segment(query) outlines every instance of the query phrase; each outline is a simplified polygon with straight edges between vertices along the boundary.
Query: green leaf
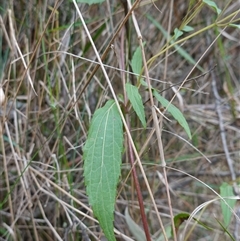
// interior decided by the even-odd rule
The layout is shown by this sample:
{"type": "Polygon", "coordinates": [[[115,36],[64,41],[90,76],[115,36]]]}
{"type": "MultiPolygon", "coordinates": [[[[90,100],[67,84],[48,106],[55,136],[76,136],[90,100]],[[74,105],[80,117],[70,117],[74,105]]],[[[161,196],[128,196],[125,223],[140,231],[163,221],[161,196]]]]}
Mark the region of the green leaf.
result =
{"type": "MultiPolygon", "coordinates": [[[[177,234],[179,229],[181,224],[185,221],[189,219],[190,215],[191,214],[185,213],[180,213],[175,216],[174,217],[174,222],[176,230],[177,234]]],[[[194,220],[195,221],[204,228],[208,230],[209,230],[213,231],[213,229],[206,224],[195,218],[193,218],[194,220]]]]}
{"type": "MultiPolygon", "coordinates": [[[[230,199],[225,197],[233,197],[234,195],[233,191],[233,187],[228,184],[224,182],[220,187],[220,194],[225,200],[228,205],[232,208],[234,207],[236,203],[236,199],[230,199]]],[[[232,214],[230,209],[229,208],[225,203],[225,202],[221,200],[221,205],[222,213],[224,221],[224,223],[226,226],[227,228],[230,223],[232,214]]]]}
{"type": "MultiPolygon", "coordinates": [[[[180,227],[180,226],[183,222],[189,218],[190,214],[186,213],[180,213],[175,216],[174,217],[174,224],[176,232],[177,234],[178,232],[178,231],[180,227]]],[[[173,231],[171,230],[172,231],[172,235],[173,235],[173,231]]]]}
{"type": "Polygon", "coordinates": [[[229,26],[240,29],[240,24],[229,24],[229,26]]]}
{"type": "Polygon", "coordinates": [[[181,36],[183,35],[183,31],[182,31],[177,28],[175,28],[174,31],[174,40],[176,40],[181,36]]]}
{"type": "Polygon", "coordinates": [[[140,74],[142,67],[142,55],[140,46],[138,47],[137,48],[134,53],[131,61],[131,65],[132,69],[135,74],[140,74]]]}
{"type": "MultiPolygon", "coordinates": [[[[143,66],[142,61],[142,54],[140,46],[138,47],[137,47],[133,55],[131,62],[131,66],[134,73],[139,75],[141,74],[142,66],[143,66]]],[[[144,80],[142,79],[144,78],[140,78],[140,81],[144,80]]],[[[145,45],[145,42],[142,44],[145,45]]]]}
{"type": "Polygon", "coordinates": [[[182,31],[186,32],[190,32],[194,30],[194,28],[190,26],[186,25],[185,25],[182,30],[182,31]]]}
{"type": "MultiPolygon", "coordinates": [[[[146,122],[145,118],[144,107],[141,96],[138,91],[138,88],[128,83],[124,86],[126,86],[126,91],[129,99],[132,105],[134,110],[139,118],[145,129],[146,127],[146,122]]],[[[141,48],[139,47],[138,46],[134,53],[131,61],[131,65],[132,69],[135,74],[139,74],[141,73],[142,65],[142,57],[141,48]]],[[[144,81],[144,80],[141,77],[140,82],[144,81]]]]}
{"type": "Polygon", "coordinates": [[[154,89],[153,92],[153,94],[156,98],[166,109],[167,106],[167,111],[173,116],[184,129],[186,132],[189,138],[191,139],[191,132],[187,122],[185,118],[179,109],[172,104],[167,100],[164,98],[154,89]]]}
{"type": "Polygon", "coordinates": [[[75,2],[80,3],[86,3],[90,5],[93,4],[99,4],[105,1],[106,0],[78,0],[75,2]]]}
{"type": "Polygon", "coordinates": [[[86,143],[83,150],[84,166],[84,173],[85,183],[90,205],[92,206],[93,212],[97,219],[108,241],[115,241],[113,221],[114,217],[113,215],[117,185],[119,180],[121,164],[121,155],[123,148],[123,130],[122,121],[119,112],[115,103],[113,100],[109,100],[104,106],[96,111],[93,116],[90,127],[86,143]]]}
{"type": "Polygon", "coordinates": [[[140,226],[138,226],[138,224],[134,222],[134,221],[129,214],[128,209],[127,207],[125,210],[125,217],[127,225],[130,231],[134,237],[136,241],[146,241],[146,237],[144,232],[140,226]]]}
{"type": "Polygon", "coordinates": [[[144,107],[141,96],[138,91],[138,88],[128,83],[126,83],[126,89],[127,95],[132,105],[134,110],[139,118],[141,122],[144,127],[145,129],[146,127],[146,123],[145,116],[144,107]]]}
{"type": "Polygon", "coordinates": [[[148,88],[148,84],[142,79],[140,81],[141,85],[147,88],[148,88]]]}
{"type": "Polygon", "coordinates": [[[183,222],[189,218],[190,214],[186,213],[180,213],[174,216],[174,224],[176,229],[178,230],[180,226],[183,222]]]}
{"type": "Polygon", "coordinates": [[[214,1],[210,0],[203,0],[203,2],[216,11],[218,15],[221,13],[221,9],[219,9],[214,1]]]}

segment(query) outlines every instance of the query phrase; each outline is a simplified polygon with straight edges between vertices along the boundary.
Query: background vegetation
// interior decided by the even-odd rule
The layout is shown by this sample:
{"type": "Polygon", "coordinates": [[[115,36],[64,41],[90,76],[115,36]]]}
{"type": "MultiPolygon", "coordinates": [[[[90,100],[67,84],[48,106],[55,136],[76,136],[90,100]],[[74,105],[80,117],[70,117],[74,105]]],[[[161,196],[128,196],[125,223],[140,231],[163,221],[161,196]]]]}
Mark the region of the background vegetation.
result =
{"type": "MultiPolygon", "coordinates": [[[[129,125],[129,129],[142,163],[143,171],[136,163],[135,168],[140,186],[147,223],[152,240],[240,240],[240,213],[239,200],[240,166],[240,62],[239,1],[216,1],[217,8],[201,1],[188,0],[154,1],[144,0],[137,4],[134,12],[144,43],[145,60],[140,54],[139,60],[146,61],[152,87],[158,90],[162,96],[181,110],[187,121],[192,133],[191,140],[177,121],[156,102],[159,125],[162,131],[160,137],[155,135],[152,111],[146,87],[139,85],[138,77],[133,74],[132,60],[139,43],[139,35],[136,31],[132,15],[127,15],[127,1],[107,1],[101,4],[77,4],[100,56],[108,49],[103,64],[129,125]],[[144,128],[126,98],[125,82],[138,86],[143,102],[147,124],[144,128]],[[162,166],[162,157],[159,152],[159,137],[162,144],[166,167],[162,166]],[[224,197],[231,196],[227,201],[232,210],[228,208],[218,194],[224,197]],[[175,216],[175,229],[170,222],[175,216]],[[128,21],[121,27],[124,17],[128,21]],[[149,193],[145,176],[150,186],[149,193]],[[112,42],[114,34],[121,28],[112,42]]],[[[75,1],[55,1],[13,0],[0,2],[0,99],[2,103],[0,110],[1,119],[0,130],[0,240],[104,240],[105,236],[93,214],[86,193],[83,174],[83,149],[93,114],[113,96],[102,70],[97,70],[98,60],[78,13],[75,1]]],[[[135,187],[128,152],[127,134],[125,133],[124,148],[114,216],[115,236],[117,240],[146,240],[135,187]]],[[[146,69],[141,73],[145,81],[146,69]]]]}

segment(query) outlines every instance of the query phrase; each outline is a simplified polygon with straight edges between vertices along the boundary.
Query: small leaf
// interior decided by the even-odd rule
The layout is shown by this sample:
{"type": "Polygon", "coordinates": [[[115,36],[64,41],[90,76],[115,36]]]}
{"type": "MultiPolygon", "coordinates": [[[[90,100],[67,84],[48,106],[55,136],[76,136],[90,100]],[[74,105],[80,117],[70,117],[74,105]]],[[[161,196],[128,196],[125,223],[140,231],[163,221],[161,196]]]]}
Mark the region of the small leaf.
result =
{"type": "MultiPolygon", "coordinates": [[[[138,47],[137,48],[134,53],[131,61],[131,65],[132,69],[135,74],[139,75],[141,74],[142,66],[142,54],[140,46],[138,47]]],[[[142,81],[142,78],[140,78],[140,81],[142,81]]],[[[145,42],[142,44],[145,45],[145,42]]]]}
{"type": "Polygon", "coordinates": [[[140,46],[138,47],[137,48],[134,53],[131,61],[131,65],[132,69],[135,74],[140,74],[142,67],[142,55],[140,46]]]}
{"type": "Polygon", "coordinates": [[[128,83],[126,83],[126,89],[127,95],[132,105],[134,110],[139,118],[141,122],[144,127],[145,129],[146,127],[146,123],[145,116],[144,107],[141,96],[138,91],[138,88],[128,83]]]}
{"type": "Polygon", "coordinates": [[[186,213],[180,213],[175,216],[174,217],[174,224],[176,229],[178,230],[180,226],[183,222],[189,218],[190,214],[186,213]]]}
{"type": "Polygon", "coordinates": [[[216,11],[218,15],[221,13],[221,9],[219,9],[214,1],[210,0],[203,0],[204,4],[205,3],[210,7],[216,11]]]}
{"type": "Polygon", "coordinates": [[[240,24],[229,24],[229,26],[240,29],[240,24]]]}
{"type": "MultiPolygon", "coordinates": [[[[175,226],[177,234],[178,232],[179,228],[181,224],[185,221],[189,219],[190,215],[191,214],[185,213],[181,213],[177,214],[174,218],[174,224],[175,226]]],[[[194,220],[195,221],[201,226],[206,229],[209,230],[213,231],[213,229],[206,224],[195,218],[193,218],[194,220]]]]}
{"type": "Polygon", "coordinates": [[[99,223],[106,237],[110,241],[115,241],[113,221],[114,218],[113,214],[115,202],[117,185],[119,180],[121,163],[121,154],[123,147],[123,132],[122,121],[119,112],[115,103],[113,100],[109,100],[104,106],[96,111],[93,116],[90,127],[86,143],[83,150],[84,166],[84,173],[85,183],[90,205],[92,206],[93,212],[96,217],[99,221],[99,223]]]}
{"type": "Polygon", "coordinates": [[[186,32],[190,32],[194,30],[194,28],[190,26],[186,25],[185,25],[182,30],[182,31],[186,32]]]}
{"type": "Polygon", "coordinates": [[[146,241],[146,237],[144,232],[141,227],[140,227],[134,222],[129,214],[128,209],[127,207],[125,210],[125,216],[126,222],[130,231],[135,238],[135,240],[140,241],[146,241]]]}
{"type": "Polygon", "coordinates": [[[99,4],[105,1],[106,0],[78,0],[75,2],[80,3],[86,3],[90,5],[93,4],[99,4]]]}
{"type": "Polygon", "coordinates": [[[174,40],[176,40],[181,36],[183,35],[183,32],[177,28],[175,28],[174,31],[174,40]]]}
{"type": "MultiPolygon", "coordinates": [[[[224,182],[220,187],[220,194],[225,200],[228,205],[232,208],[234,207],[236,203],[236,199],[229,199],[225,197],[233,197],[234,195],[233,191],[233,187],[228,184],[224,182]]],[[[223,218],[224,219],[224,223],[226,226],[227,228],[230,223],[232,214],[231,211],[227,205],[221,199],[221,206],[223,218]]]]}
{"type": "Polygon", "coordinates": [[[141,85],[148,88],[148,84],[142,79],[140,81],[141,85]]]}
{"type": "Polygon", "coordinates": [[[184,32],[190,32],[194,30],[191,26],[186,26],[188,25],[184,26],[181,30],[177,28],[174,29],[174,40],[176,40],[181,36],[182,36],[184,32]]]}
{"type": "Polygon", "coordinates": [[[153,92],[153,94],[156,98],[165,108],[168,107],[167,111],[173,116],[184,129],[186,132],[189,138],[191,139],[191,132],[187,122],[185,118],[179,109],[172,104],[167,100],[164,98],[154,89],[153,92]]]}
{"type": "MultiPolygon", "coordinates": [[[[182,223],[189,218],[190,214],[186,213],[180,213],[175,216],[174,217],[174,224],[176,231],[177,234],[179,229],[179,228],[182,223]]],[[[172,234],[173,236],[173,231],[172,234]]]]}

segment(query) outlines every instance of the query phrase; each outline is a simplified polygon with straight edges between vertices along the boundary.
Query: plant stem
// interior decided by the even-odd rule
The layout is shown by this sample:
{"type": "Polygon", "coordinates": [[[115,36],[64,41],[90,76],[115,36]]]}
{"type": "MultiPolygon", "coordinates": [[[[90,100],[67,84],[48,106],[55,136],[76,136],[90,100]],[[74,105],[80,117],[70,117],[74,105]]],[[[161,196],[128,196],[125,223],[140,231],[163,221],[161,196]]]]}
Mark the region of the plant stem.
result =
{"type": "MultiPolygon", "coordinates": [[[[146,216],[144,210],[143,200],[137,175],[135,164],[135,160],[133,152],[131,143],[128,137],[128,153],[132,169],[132,171],[134,182],[136,188],[138,200],[143,226],[147,241],[151,241],[151,238],[149,230],[146,216]]],[[[129,126],[129,121],[127,121],[128,123],[129,126]]],[[[130,129],[130,126],[129,127],[130,129]]]]}

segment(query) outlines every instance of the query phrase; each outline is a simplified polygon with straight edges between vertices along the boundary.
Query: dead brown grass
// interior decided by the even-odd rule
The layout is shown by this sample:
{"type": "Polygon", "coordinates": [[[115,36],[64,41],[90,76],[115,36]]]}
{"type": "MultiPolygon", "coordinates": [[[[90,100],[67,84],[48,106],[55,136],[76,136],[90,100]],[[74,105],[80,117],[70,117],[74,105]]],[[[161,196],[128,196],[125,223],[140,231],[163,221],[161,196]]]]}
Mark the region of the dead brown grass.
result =
{"type": "MultiPolygon", "coordinates": [[[[104,236],[88,204],[83,178],[82,148],[85,142],[92,115],[108,98],[112,98],[107,84],[100,69],[96,72],[89,83],[88,79],[96,65],[96,57],[73,5],[68,1],[2,1],[1,5],[0,40],[2,44],[0,64],[1,80],[6,99],[0,110],[1,115],[0,132],[0,240],[100,240],[104,240],[104,236]]],[[[168,185],[164,184],[162,170],[156,137],[153,135],[144,149],[153,127],[150,105],[146,102],[147,130],[143,129],[136,117],[132,114],[132,136],[138,151],[142,151],[141,158],[156,204],[166,230],[170,227],[169,208],[175,215],[182,212],[190,213],[202,204],[217,197],[210,187],[218,193],[221,183],[239,183],[240,171],[239,144],[240,136],[239,126],[240,116],[240,60],[239,29],[228,27],[221,35],[207,53],[203,53],[213,42],[222,28],[214,28],[199,34],[181,45],[196,61],[203,57],[199,64],[207,72],[216,65],[215,69],[205,75],[196,67],[189,78],[202,76],[186,83],[173,101],[183,112],[191,128],[193,140],[189,142],[182,128],[168,115],[172,122],[163,119],[162,141],[167,165],[168,185]],[[165,188],[170,189],[172,206],[169,207],[165,188]]],[[[157,54],[166,41],[161,32],[146,16],[150,15],[167,31],[172,35],[174,29],[180,25],[186,15],[188,7],[188,1],[163,1],[142,1],[135,13],[144,40],[147,60],[157,54]]],[[[101,56],[124,17],[124,9],[120,1],[107,1],[100,5],[78,4],[101,56]]],[[[116,94],[123,94],[122,80],[124,76],[136,85],[136,77],[130,74],[129,60],[139,43],[131,20],[129,19],[130,36],[123,30],[116,38],[104,62],[109,77],[115,89],[116,94]],[[123,68],[126,72],[118,71],[123,68]]],[[[115,214],[116,240],[137,240],[126,221],[125,214],[126,206],[136,225],[142,226],[137,198],[130,171],[129,159],[123,154],[123,163],[115,214]]],[[[181,83],[192,69],[192,65],[173,48],[155,59],[149,70],[152,85],[162,91],[170,85],[181,83]]],[[[205,229],[198,223],[192,222],[187,230],[186,240],[230,240],[215,219],[223,222],[220,201],[216,200],[202,209],[196,217],[212,230],[205,229]]],[[[162,240],[160,226],[142,175],[137,168],[150,231],[153,239],[162,240]]],[[[214,21],[215,15],[211,9],[204,7],[191,23],[195,30],[202,29],[214,21]]],[[[226,16],[240,8],[239,1],[230,1],[228,7],[224,1],[217,1],[220,8],[227,6],[224,13],[226,16]]],[[[240,240],[237,219],[233,218],[228,230],[236,240],[240,240]]],[[[169,101],[174,95],[174,91],[170,89],[162,93],[169,101]]],[[[178,240],[182,238],[184,223],[177,232],[178,240]]],[[[150,97],[141,89],[144,102],[150,97]]],[[[239,214],[239,204],[235,209],[235,213],[239,214]]]]}

